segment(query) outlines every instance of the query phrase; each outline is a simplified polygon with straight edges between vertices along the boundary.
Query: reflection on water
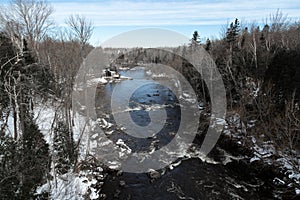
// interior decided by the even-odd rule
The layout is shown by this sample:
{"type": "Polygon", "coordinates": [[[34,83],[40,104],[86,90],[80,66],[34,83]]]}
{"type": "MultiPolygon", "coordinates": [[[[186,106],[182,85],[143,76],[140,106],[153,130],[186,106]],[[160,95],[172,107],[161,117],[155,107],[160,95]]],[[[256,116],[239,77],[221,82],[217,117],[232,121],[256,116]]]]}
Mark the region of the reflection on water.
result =
{"type": "MultiPolygon", "coordinates": [[[[203,158],[194,150],[183,158],[178,161],[175,168],[171,166],[167,169],[163,169],[158,172],[163,175],[157,179],[150,179],[148,173],[123,173],[121,176],[113,173],[108,175],[101,192],[105,194],[110,199],[160,199],[164,200],[169,199],[258,199],[263,196],[263,199],[272,199],[273,195],[271,190],[267,187],[262,187],[263,182],[250,174],[250,170],[236,160],[223,166],[220,162],[209,162],[203,158]]],[[[97,114],[99,118],[104,118],[111,123],[116,124],[112,115],[111,102],[111,98],[113,91],[116,86],[120,86],[119,98],[115,100],[123,108],[124,99],[123,98],[130,88],[135,88],[137,84],[144,83],[145,85],[135,90],[126,106],[125,110],[117,110],[117,112],[123,112],[128,111],[132,120],[138,125],[142,127],[147,126],[155,118],[150,120],[149,111],[157,111],[162,109],[166,110],[167,118],[165,125],[161,131],[151,137],[145,138],[136,138],[128,134],[122,129],[121,125],[111,127],[112,133],[106,136],[115,143],[121,138],[133,152],[149,151],[152,149],[158,149],[167,144],[173,139],[174,135],[177,131],[180,123],[181,109],[177,98],[169,88],[159,85],[149,77],[143,68],[138,68],[134,70],[122,71],[121,75],[134,78],[131,80],[126,80],[99,86],[97,90],[96,101],[97,114]]]]}
{"type": "MultiPolygon", "coordinates": [[[[154,118],[150,119],[149,112],[158,112],[164,109],[167,115],[166,122],[161,130],[155,134],[151,135],[151,137],[143,138],[137,138],[125,133],[125,131],[115,130],[113,134],[109,138],[114,141],[121,139],[131,148],[133,152],[146,151],[154,150],[152,148],[158,149],[166,145],[172,140],[180,125],[181,113],[180,105],[176,96],[170,89],[158,84],[148,76],[143,68],[136,68],[133,70],[123,71],[119,72],[122,76],[131,77],[133,80],[125,80],[118,82],[112,82],[98,87],[96,98],[97,113],[99,118],[109,115],[109,122],[115,124],[116,124],[112,115],[111,100],[113,91],[117,85],[119,87],[117,98],[114,98],[114,102],[117,107],[126,108],[126,110],[115,108],[119,113],[128,111],[133,122],[138,126],[145,127],[150,124],[151,121],[154,126],[160,123],[154,118]],[[129,103],[122,98],[126,96],[128,91],[138,86],[136,85],[143,85],[137,88],[129,99],[129,103]]],[[[143,131],[149,131],[151,130],[145,129],[143,131]]]]}

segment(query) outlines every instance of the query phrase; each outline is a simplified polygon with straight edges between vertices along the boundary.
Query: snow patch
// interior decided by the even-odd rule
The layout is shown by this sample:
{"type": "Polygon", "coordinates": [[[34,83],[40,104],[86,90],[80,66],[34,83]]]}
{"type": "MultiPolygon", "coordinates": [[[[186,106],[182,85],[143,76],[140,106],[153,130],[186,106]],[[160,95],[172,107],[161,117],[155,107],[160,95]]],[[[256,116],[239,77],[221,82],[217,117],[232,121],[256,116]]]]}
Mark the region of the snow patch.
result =
{"type": "Polygon", "coordinates": [[[61,175],[55,178],[51,181],[37,188],[36,192],[37,194],[41,194],[47,191],[50,195],[50,199],[71,200],[83,200],[87,197],[92,200],[94,199],[98,199],[99,195],[96,190],[92,187],[91,186],[96,183],[97,183],[97,180],[93,178],[87,178],[87,173],[81,170],[80,174],[75,174],[71,172],[67,173],[68,174],[61,175]]]}
{"type": "Polygon", "coordinates": [[[98,84],[106,84],[108,82],[105,78],[101,77],[102,78],[97,78],[91,79],[87,81],[87,86],[92,86],[98,84]]]}

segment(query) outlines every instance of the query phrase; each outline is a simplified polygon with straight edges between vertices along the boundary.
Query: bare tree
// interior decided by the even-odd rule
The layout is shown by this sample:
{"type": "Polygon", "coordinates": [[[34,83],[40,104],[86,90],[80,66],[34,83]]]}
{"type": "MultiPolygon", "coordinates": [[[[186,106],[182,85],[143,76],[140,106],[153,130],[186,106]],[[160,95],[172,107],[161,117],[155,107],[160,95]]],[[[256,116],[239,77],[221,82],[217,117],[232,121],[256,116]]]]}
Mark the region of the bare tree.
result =
{"type": "MultiPolygon", "coordinates": [[[[66,22],[66,24],[70,26],[71,30],[71,34],[75,39],[75,40],[79,42],[80,46],[80,54],[82,59],[84,58],[83,54],[84,52],[84,48],[91,37],[94,29],[92,25],[92,22],[85,17],[86,16],[75,15],[71,15],[66,22]]],[[[84,77],[84,82],[83,80],[85,91],[85,102],[88,102],[89,97],[88,97],[86,81],[86,77],[84,77]]],[[[86,121],[87,127],[89,131],[90,133],[91,131],[91,125],[89,120],[87,117],[86,121]]],[[[88,155],[89,149],[88,147],[86,150],[86,155],[88,155]]],[[[90,116],[89,111],[89,109],[87,109],[87,116],[90,116]]],[[[89,142],[90,140],[88,138],[88,145],[89,147],[89,142]]],[[[71,103],[71,98],[70,101],[69,103],[71,103]]],[[[69,110],[71,109],[67,109],[65,110],[69,110]]]]}
{"type": "Polygon", "coordinates": [[[70,26],[71,30],[71,33],[75,39],[79,41],[82,47],[86,44],[91,37],[94,29],[91,21],[86,18],[85,16],[75,15],[71,15],[66,22],[66,24],[70,26]]]}
{"type": "Polygon", "coordinates": [[[271,13],[264,21],[265,25],[267,25],[268,36],[267,41],[274,49],[273,52],[275,56],[275,54],[279,48],[287,47],[288,45],[287,36],[289,36],[285,34],[286,32],[289,28],[291,24],[291,20],[288,16],[287,14],[283,14],[279,9],[274,13],[271,13]]]}
{"type": "MultiPolygon", "coordinates": [[[[43,70],[43,68],[37,68],[37,60],[32,57],[29,49],[34,50],[39,61],[38,47],[40,43],[51,27],[52,23],[49,18],[53,11],[52,7],[44,1],[40,0],[13,0],[7,5],[1,7],[0,18],[0,30],[4,32],[6,37],[10,40],[14,52],[8,63],[1,63],[1,70],[5,67],[7,72],[4,77],[5,82],[4,83],[5,90],[9,96],[10,100],[10,106],[12,106],[14,118],[14,124],[15,140],[18,136],[17,129],[17,122],[19,121],[22,127],[22,110],[19,104],[24,104],[21,97],[25,91],[23,91],[21,81],[19,80],[24,79],[31,83],[31,75],[27,74],[23,74],[22,70],[24,71],[35,68],[35,70],[43,70]],[[9,66],[14,66],[10,68],[9,66]]],[[[33,95],[33,89],[38,86],[30,83],[30,88],[27,95],[33,95]]]]}
{"type": "Polygon", "coordinates": [[[276,9],[278,10],[274,13],[271,13],[269,16],[269,20],[267,19],[265,20],[265,24],[268,24],[269,21],[270,25],[271,31],[276,32],[278,32],[282,30],[287,30],[290,23],[290,20],[287,14],[283,14],[281,10],[280,9],[276,9]]]}
{"type": "Polygon", "coordinates": [[[47,2],[40,0],[12,0],[8,6],[1,8],[0,19],[0,28],[4,30],[11,38],[12,40],[16,40],[25,37],[29,43],[32,48],[36,50],[38,49],[38,44],[44,37],[53,24],[48,17],[53,13],[53,9],[47,2]]]}

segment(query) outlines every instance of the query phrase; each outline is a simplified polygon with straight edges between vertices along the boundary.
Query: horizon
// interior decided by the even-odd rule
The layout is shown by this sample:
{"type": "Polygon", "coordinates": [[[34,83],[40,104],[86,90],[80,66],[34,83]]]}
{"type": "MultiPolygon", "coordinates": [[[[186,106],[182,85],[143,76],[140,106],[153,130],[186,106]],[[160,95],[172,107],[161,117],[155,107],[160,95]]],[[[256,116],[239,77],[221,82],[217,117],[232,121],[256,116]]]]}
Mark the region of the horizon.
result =
{"type": "MultiPolygon", "coordinates": [[[[141,1],[133,0],[119,1],[103,0],[99,1],[95,0],[91,0],[83,2],[79,0],[47,0],[55,10],[51,16],[57,27],[65,27],[65,20],[72,14],[84,15],[88,19],[92,21],[94,27],[94,31],[89,43],[95,47],[100,45],[109,39],[122,33],[138,29],[151,28],[165,29],[177,32],[189,38],[191,38],[194,31],[198,31],[202,44],[208,38],[212,40],[221,38],[229,24],[238,18],[242,27],[250,26],[253,23],[261,27],[265,19],[271,14],[277,13],[278,8],[284,15],[288,15],[292,20],[299,21],[300,17],[300,4],[295,0],[284,1],[278,0],[272,2],[255,0],[251,2],[242,2],[235,0],[216,0],[210,1],[206,0],[202,1],[188,0],[189,1],[175,0],[166,0],[168,1],[154,0],[141,1]]],[[[3,0],[1,4],[4,5],[10,2],[10,0],[3,0]]]]}

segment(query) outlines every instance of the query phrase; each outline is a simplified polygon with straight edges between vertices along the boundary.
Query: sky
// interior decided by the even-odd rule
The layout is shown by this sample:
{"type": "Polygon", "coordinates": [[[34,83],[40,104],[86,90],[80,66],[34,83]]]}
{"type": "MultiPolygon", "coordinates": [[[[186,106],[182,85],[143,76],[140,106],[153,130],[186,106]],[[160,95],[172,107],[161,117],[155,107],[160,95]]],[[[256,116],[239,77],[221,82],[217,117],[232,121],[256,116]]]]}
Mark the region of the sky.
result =
{"type": "MultiPolygon", "coordinates": [[[[241,24],[246,26],[253,22],[261,24],[266,17],[271,13],[275,13],[279,9],[294,20],[300,19],[300,0],[254,0],[250,1],[234,0],[168,0],[164,1],[160,0],[148,0],[144,1],[132,0],[127,0],[123,1],[119,0],[48,0],[49,3],[53,6],[54,10],[52,17],[57,26],[65,26],[65,20],[72,14],[79,14],[85,16],[93,22],[95,28],[94,33],[90,41],[94,46],[98,46],[108,39],[124,32],[142,28],[161,28],[175,31],[190,38],[195,30],[199,32],[202,42],[209,38],[219,38],[224,31],[224,27],[237,18],[241,21],[241,24]]],[[[3,5],[10,0],[0,0],[3,5]]]]}

